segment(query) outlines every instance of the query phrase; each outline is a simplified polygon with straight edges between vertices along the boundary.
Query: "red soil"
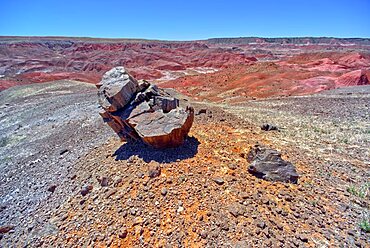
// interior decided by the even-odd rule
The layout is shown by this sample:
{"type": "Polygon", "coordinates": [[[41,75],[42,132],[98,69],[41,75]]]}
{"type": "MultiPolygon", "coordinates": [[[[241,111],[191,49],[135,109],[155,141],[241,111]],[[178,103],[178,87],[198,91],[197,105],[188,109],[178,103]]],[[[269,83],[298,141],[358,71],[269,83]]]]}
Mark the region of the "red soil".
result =
{"type": "Polygon", "coordinates": [[[246,98],[255,97],[260,98],[276,96],[303,95],[340,87],[370,84],[366,73],[370,72],[370,60],[361,54],[357,53],[352,54],[336,53],[315,53],[313,54],[301,54],[288,59],[275,63],[265,63],[261,62],[253,65],[237,65],[215,73],[191,76],[181,78],[161,84],[162,87],[167,87],[176,88],[183,93],[202,99],[217,101],[225,100],[232,101],[242,101],[246,98]]]}
{"type": "Polygon", "coordinates": [[[4,74],[8,84],[2,81],[2,89],[12,86],[10,82],[14,82],[15,86],[17,81],[24,83],[33,83],[50,81],[60,79],[73,79],[95,83],[100,80],[102,74],[109,69],[115,66],[125,66],[136,78],[143,79],[156,79],[163,76],[162,71],[173,71],[184,70],[188,68],[201,67],[224,68],[237,63],[247,63],[257,60],[229,48],[210,48],[206,45],[198,42],[154,42],[132,43],[91,43],[77,42],[73,43],[63,42],[34,42],[25,42],[0,44],[0,74],[4,74]]]}

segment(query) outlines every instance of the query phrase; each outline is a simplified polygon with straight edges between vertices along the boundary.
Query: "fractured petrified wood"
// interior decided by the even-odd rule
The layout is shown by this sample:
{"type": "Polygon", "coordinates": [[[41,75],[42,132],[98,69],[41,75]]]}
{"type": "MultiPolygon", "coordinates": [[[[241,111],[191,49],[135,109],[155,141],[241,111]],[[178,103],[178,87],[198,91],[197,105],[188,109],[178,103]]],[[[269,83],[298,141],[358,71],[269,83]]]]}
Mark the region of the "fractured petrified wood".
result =
{"type": "Polygon", "coordinates": [[[144,113],[133,118],[129,119],[129,124],[133,127],[144,142],[156,148],[176,147],[182,144],[190,129],[192,125],[194,118],[194,110],[191,108],[185,110],[181,108],[176,108],[167,113],[163,112],[162,110],[153,112],[144,113]]]}
{"type": "Polygon", "coordinates": [[[129,75],[123,67],[117,67],[112,69],[104,74],[101,82],[97,84],[98,86],[98,95],[100,104],[105,110],[110,112],[114,112],[120,109],[126,105],[131,99],[133,95],[137,92],[138,86],[138,82],[133,77],[129,75]]]}
{"type": "Polygon", "coordinates": [[[104,74],[102,81],[97,85],[99,92],[99,101],[103,110],[100,114],[105,122],[115,131],[122,140],[141,140],[147,144],[157,148],[175,147],[181,145],[184,141],[192,125],[194,118],[194,109],[189,106],[185,108],[180,107],[179,100],[163,90],[145,81],[140,81],[139,83],[128,74],[123,67],[116,67],[104,74]]]}

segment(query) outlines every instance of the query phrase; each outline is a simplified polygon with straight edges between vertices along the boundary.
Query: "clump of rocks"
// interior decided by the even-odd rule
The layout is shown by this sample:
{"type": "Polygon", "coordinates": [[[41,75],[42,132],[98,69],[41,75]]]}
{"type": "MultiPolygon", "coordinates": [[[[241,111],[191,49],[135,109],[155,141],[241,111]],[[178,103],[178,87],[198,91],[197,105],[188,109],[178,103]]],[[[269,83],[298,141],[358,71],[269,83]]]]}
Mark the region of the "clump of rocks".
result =
{"type": "Polygon", "coordinates": [[[138,81],[127,72],[124,67],[115,67],[104,74],[101,81],[96,85],[98,89],[98,97],[101,108],[100,114],[105,122],[115,131],[122,141],[136,141],[140,140],[147,144],[156,148],[161,148],[176,147],[183,144],[193,123],[194,117],[194,109],[190,106],[180,106],[180,101],[164,90],[159,88],[155,85],[143,80],[138,81]]]}

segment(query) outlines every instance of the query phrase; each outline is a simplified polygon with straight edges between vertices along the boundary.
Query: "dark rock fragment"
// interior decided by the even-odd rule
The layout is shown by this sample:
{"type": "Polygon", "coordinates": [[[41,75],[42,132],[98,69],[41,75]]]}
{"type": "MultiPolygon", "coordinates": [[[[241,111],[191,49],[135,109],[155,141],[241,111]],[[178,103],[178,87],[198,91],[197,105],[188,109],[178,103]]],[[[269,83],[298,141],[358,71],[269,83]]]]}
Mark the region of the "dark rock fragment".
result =
{"type": "Polygon", "coordinates": [[[104,176],[99,178],[98,179],[98,180],[101,186],[104,187],[108,186],[108,178],[104,176]]]}
{"type": "Polygon", "coordinates": [[[80,192],[82,196],[84,196],[88,194],[89,192],[90,194],[90,192],[93,188],[93,186],[91,185],[86,185],[88,186],[84,186],[81,190],[80,192]]]}
{"type": "Polygon", "coordinates": [[[3,225],[5,226],[0,226],[0,234],[2,234],[10,232],[12,230],[14,230],[15,226],[11,225],[3,225]]]}
{"type": "Polygon", "coordinates": [[[247,160],[251,163],[248,169],[248,171],[258,177],[266,180],[275,181],[287,182],[292,183],[297,183],[299,176],[296,171],[294,165],[289,162],[282,159],[281,157],[281,153],[275,150],[257,145],[250,150],[247,156],[247,160]]]}
{"type": "Polygon", "coordinates": [[[52,193],[54,193],[55,189],[56,189],[57,185],[52,185],[48,187],[47,191],[48,191],[52,193]]]}
{"type": "Polygon", "coordinates": [[[298,236],[297,234],[297,238],[301,240],[303,242],[308,242],[308,237],[307,236],[303,234],[299,234],[298,236]]]}
{"type": "Polygon", "coordinates": [[[123,239],[127,237],[128,233],[129,232],[125,229],[121,231],[118,236],[119,236],[119,238],[123,239]]]}
{"type": "Polygon", "coordinates": [[[261,221],[258,221],[256,225],[258,225],[256,226],[262,229],[264,229],[266,226],[265,222],[261,221]]]}
{"type": "Polygon", "coordinates": [[[62,155],[68,152],[70,150],[66,149],[64,149],[60,151],[60,155],[62,155]]]}
{"type": "Polygon", "coordinates": [[[161,193],[164,197],[168,192],[169,191],[165,188],[162,188],[161,193]]]}
{"type": "Polygon", "coordinates": [[[196,115],[206,114],[207,112],[207,110],[205,109],[200,109],[197,113],[196,115]]]}
{"type": "Polygon", "coordinates": [[[261,126],[261,130],[267,131],[278,130],[278,127],[272,124],[264,124],[261,126]]]}

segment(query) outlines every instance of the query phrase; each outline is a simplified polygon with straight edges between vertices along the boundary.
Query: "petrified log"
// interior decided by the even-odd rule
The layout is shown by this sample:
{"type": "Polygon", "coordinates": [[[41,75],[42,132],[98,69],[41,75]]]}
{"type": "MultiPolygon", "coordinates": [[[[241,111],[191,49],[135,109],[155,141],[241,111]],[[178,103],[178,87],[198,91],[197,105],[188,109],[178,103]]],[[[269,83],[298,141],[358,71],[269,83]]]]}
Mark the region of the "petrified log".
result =
{"type": "Polygon", "coordinates": [[[181,145],[186,137],[190,129],[194,119],[194,115],[192,107],[186,110],[181,108],[176,108],[167,113],[162,110],[157,111],[153,112],[148,112],[137,116],[133,118],[129,119],[130,126],[133,126],[137,133],[141,138],[144,142],[156,148],[160,148],[175,147],[181,145]]]}
{"type": "Polygon", "coordinates": [[[153,85],[146,81],[137,81],[128,74],[123,67],[117,67],[109,71],[103,76],[102,80],[97,86],[100,106],[105,110],[99,112],[103,119],[117,134],[123,140],[142,140],[143,142],[156,148],[176,147],[183,143],[192,125],[194,118],[194,109],[189,106],[185,108],[180,107],[179,100],[155,85],[153,85]]]}
{"type": "Polygon", "coordinates": [[[282,159],[281,157],[281,153],[276,150],[257,145],[252,148],[248,154],[247,158],[248,162],[251,162],[248,171],[258,177],[262,178],[266,180],[275,181],[280,181],[284,182],[297,183],[299,176],[296,171],[294,165],[289,162],[282,159]]]}
{"type": "Polygon", "coordinates": [[[133,77],[129,75],[123,67],[117,67],[112,69],[104,74],[101,82],[97,84],[98,90],[99,103],[105,110],[110,112],[114,112],[120,109],[126,105],[130,101],[132,97],[137,91],[139,86],[137,81],[133,77]]]}

